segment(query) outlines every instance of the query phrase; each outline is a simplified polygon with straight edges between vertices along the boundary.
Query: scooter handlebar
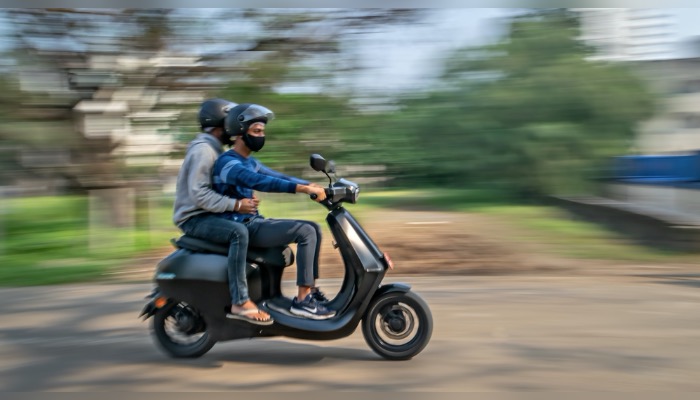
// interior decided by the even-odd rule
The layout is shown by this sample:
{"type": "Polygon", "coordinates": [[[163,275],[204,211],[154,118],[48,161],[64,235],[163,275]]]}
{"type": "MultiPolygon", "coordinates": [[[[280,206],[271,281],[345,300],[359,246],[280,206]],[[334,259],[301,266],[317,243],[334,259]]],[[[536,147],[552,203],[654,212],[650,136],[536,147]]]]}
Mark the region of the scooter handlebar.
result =
{"type": "MultiPolygon", "coordinates": [[[[328,188],[324,188],[324,190],[326,194],[326,198],[329,199],[333,194],[333,192],[328,188]]],[[[315,201],[318,197],[318,195],[314,193],[313,193],[309,195],[310,199],[315,201]]]]}

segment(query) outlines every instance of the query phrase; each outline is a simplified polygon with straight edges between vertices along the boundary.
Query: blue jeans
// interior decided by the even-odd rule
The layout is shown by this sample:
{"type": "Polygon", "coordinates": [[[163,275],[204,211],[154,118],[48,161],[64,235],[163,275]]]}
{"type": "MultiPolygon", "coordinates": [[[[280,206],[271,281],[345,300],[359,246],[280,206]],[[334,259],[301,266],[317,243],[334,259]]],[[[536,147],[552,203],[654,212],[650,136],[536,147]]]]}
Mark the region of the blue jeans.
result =
{"type": "Polygon", "coordinates": [[[246,223],[248,230],[251,247],[268,247],[285,246],[291,243],[297,243],[297,255],[296,259],[297,269],[297,276],[296,285],[313,287],[319,275],[318,261],[321,242],[321,230],[319,225],[311,221],[284,219],[269,219],[261,217],[255,217],[246,223]]]}
{"type": "Polygon", "coordinates": [[[191,217],[180,225],[180,229],[186,234],[204,240],[216,243],[228,244],[229,248],[228,257],[228,275],[230,295],[233,303],[239,305],[249,300],[249,296],[246,275],[246,258],[249,241],[248,229],[243,224],[226,219],[211,213],[205,213],[191,217]]]}

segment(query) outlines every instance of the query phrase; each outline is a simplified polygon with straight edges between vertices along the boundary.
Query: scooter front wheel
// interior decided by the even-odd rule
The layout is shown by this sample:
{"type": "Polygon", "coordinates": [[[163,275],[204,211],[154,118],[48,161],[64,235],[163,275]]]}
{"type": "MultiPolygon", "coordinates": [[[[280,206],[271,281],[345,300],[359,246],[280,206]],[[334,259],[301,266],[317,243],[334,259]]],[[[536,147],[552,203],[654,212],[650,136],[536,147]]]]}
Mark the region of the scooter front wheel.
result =
{"type": "Polygon", "coordinates": [[[401,293],[397,292],[389,292],[374,300],[370,305],[367,312],[363,318],[362,325],[363,336],[369,347],[378,354],[387,359],[394,360],[404,360],[409,359],[420,353],[427,345],[431,337],[433,325],[432,315],[426,302],[419,296],[412,292],[401,293]]]}
{"type": "Polygon", "coordinates": [[[191,358],[200,357],[211,349],[216,342],[208,333],[204,321],[195,308],[183,302],[173,302],[159,310],[152,319],[152,333],[157,344],[169,355],[176,358],[191,358]]]}

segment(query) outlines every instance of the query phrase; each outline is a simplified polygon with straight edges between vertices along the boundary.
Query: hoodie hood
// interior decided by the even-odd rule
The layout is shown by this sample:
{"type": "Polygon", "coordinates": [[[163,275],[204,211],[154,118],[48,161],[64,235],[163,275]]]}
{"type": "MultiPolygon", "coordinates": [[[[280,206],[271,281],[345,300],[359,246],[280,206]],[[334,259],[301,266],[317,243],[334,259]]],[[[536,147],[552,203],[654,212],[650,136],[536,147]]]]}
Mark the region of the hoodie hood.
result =
{"type": "Polygon", "coordinates": [[[210,134],[205,133],[201,133],[196,136],[196,138],[191,141],[188,146],[187,151],[189,151],[192,146],[202,143],[206,143],[210,145],[219,155],[223,153],[223,144],[214,136],[210,134]]]}

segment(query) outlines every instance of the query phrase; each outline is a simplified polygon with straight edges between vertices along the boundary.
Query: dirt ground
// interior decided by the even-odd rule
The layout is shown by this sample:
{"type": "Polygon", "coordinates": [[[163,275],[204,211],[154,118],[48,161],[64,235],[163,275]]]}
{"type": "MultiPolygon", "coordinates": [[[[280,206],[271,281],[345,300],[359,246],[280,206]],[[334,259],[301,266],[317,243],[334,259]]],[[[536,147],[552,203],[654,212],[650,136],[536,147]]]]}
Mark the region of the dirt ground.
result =
{"type": "MultiPolygon", "coordinates": [[[[478,215],[451,213],[407,211],[393,211],[373,214],[359,221],[380,248],[391,256],[395,265],[395,270],[390,272],[401,274],[495,274],[541,270],[551,268],[541,260],[533,259],[534,254],[524,258],[522,254],[531,252],[522,244],[517,246],[499,238],[499,231],[506,228],[499,226],[493,221],[478,215]]],[[[328,243],[324,243],[322,250],[321,264],[324,274],[342,273],[339,268],[328,268],[341,264],[340,257],[328,243]]]]}
{"type": "MultiPolygon", "coordinates": [[[[608,275],[631,274],[656,268],[697,269],[698,265],[686,265],[671,267],[667,265],[644,265],[603,260],[588,260],[576,259],[558,254],[549,244],[523,240],[528,235],[503,219],[481,214],[414,211],[403,211],[397,210],[365,215],[359,221],[380,248],[391,256],[396,267],[390,274],[405,275],[425,274],[456,275],[552,274],[580,275],[601,274],[608,275]]],[[[163,248],[135,260],[109,274],[108,280],[135,282],[149,281],[152,277],[156,263],[174,249],[166,243],[163,248]]],[[[337,250],[333,248],[330,233],[325,227],[320,260],[321,278],[337,278],[343,275],[342,261],[337,250]]],[[[296,269],[294,265],[286,269],[284,279],[294,280],[296,269]]]]}
{"type": "MultiPolygon", "coordinates": [[[[414,211],[391,211],[369,215],[360,222],[381,249],[390,255],[397,267],[389,273],[404,275],[427,274],[450,275],[483,275],[544,274],[553,275],[628,274],[641,268],[637,263],[612,262],[608,260],[578,259],[562,255],[560,250],[549,244],[524,239],[530,234],[502,218],[481,214],[414,211]]],[[[342,276],[342,266],[340,257],[328,239],[323,245],[321,253],[321,271],[324,276],[333,277],[342,276]]],[[[654,268],[651,264],[640,269],[654,268]]]]}

